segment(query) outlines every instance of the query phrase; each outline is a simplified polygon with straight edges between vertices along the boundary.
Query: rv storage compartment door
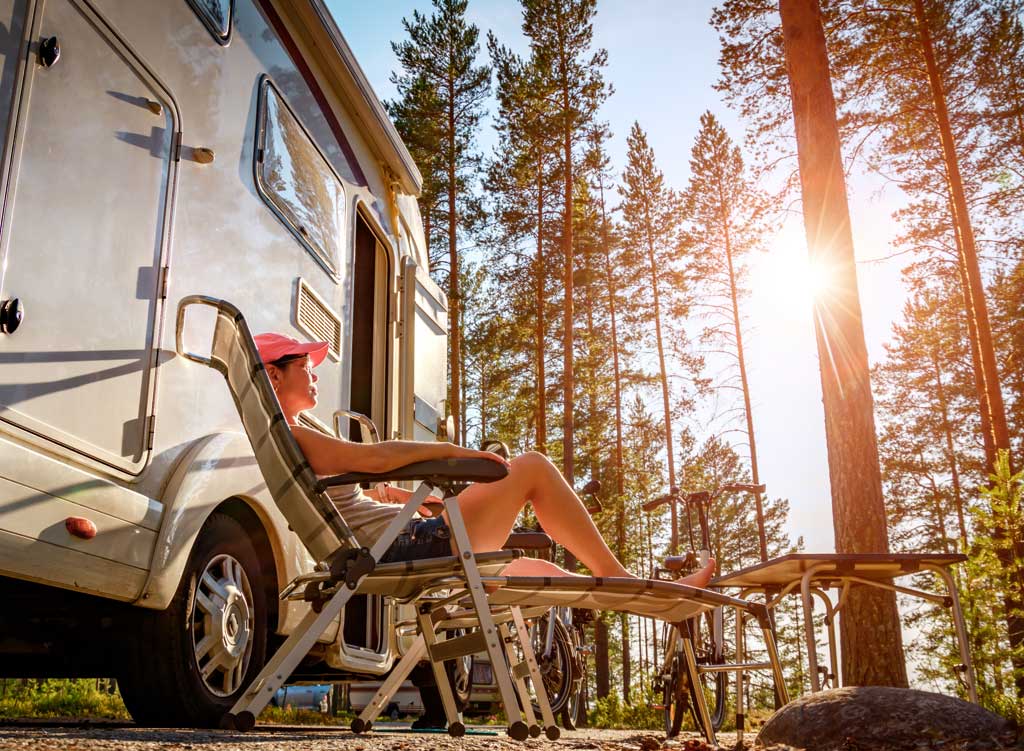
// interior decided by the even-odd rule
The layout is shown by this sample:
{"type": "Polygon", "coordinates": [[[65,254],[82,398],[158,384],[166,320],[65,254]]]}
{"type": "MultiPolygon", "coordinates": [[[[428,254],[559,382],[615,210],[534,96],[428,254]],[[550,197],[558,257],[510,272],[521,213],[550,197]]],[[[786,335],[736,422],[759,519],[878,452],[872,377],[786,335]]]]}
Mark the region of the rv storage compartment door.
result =
{"type": "Polygon", "coordinates": [[[4,266],[1,299],[20,298],[26,316],[15,334],[0,335],[0,419],[129,473],[139,473],[146,460],[155,323],[157,319],[168,197],[173,178],[172,153],[176,123],[170,96],[112,30],[85,2],[47,0],[33,33],[34,40],[56,37],[62,54],[49,68],[36,63],[36,44],[31,45],[14,152],[14,163],[2,231],[4,266]]]}
{"type": "Polygon", "coordinates": [[[440,424],[444,423],[447,379],[447,301],[443,292],[413,260],[407,257],[402,268],[402,391],[402,436],[407,439],[431,441],[436,440],[440,424]]]}

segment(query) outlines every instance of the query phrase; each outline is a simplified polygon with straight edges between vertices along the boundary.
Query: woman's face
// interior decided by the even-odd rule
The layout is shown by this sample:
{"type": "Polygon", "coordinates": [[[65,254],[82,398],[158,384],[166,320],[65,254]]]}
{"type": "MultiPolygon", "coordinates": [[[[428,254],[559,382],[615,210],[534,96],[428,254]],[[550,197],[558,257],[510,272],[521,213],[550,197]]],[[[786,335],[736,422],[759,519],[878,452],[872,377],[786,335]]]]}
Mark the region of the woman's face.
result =
{"type": "Polygon", "coordinates": [[[282,408],[287,416],[312,408],[316,405],[318,390],[316,384],[318,379],[308,356],[282,364],[268,367],[268,373],[282,408]]]}

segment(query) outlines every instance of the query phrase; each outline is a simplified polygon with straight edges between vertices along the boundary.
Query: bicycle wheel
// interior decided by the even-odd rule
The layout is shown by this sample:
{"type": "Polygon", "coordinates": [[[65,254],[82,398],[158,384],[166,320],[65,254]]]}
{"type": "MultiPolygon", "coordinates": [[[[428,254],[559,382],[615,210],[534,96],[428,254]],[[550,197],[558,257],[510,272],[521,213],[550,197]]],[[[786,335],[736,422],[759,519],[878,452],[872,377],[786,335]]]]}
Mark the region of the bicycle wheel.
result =
{"type": "Polygon", "coordinates": [[[690,703],[689,699],[681,673],[681,667],[678,655],[672,660],[670,673],[662,678],[662,703],[665,733],[668,738],[676,737],[680,733],[683,718],[690,703]]]}
{"type": "MultiPolygon", "coordinates": [[[[723,630],[721,621],[716,622],[716,618],[721,618],[721,610],[706,612],[691,621],[694,628],[694,648],[698,667],[702,665],[713,665],[720,664],[724,661],[723,630]]],[[[712,727],[717,731],[723,725],[726,706],[727,674],[723,672],[699,673],[700,689],[703,691],[710,715],[712,727]]],[[[696,727],[700,730],[701,724],[696,703],[690,699],[689,706],[696,727]]]]}
{"type": "MultiPolygon", "coordinates": [[[[574,685],[578,689],[579,679],[574,668],[574,644],[568,629],[560,620],[555,619],[551,650],[545,651],[550,613],[535,622],[531,629],[531,639],[539,669],[553,714],[558,715],[567,705],[574,691],[574,685]]],[[[534,702],[534,710],[539,713],[539,706],[534,702]]]]}

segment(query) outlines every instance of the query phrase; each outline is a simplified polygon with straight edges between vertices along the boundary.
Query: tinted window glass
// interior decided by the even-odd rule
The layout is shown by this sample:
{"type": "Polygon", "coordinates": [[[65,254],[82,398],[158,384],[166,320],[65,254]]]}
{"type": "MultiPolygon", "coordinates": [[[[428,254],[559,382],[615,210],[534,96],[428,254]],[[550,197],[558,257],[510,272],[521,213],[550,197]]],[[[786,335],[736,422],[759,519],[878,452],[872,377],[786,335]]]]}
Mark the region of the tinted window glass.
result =
{"type": "Polygon", "coordinates": [[[226,43],[230,35],[233,0],[187,0],[208,29],[218,42],[226,43]]]}
{"type": "Polygon", "coordinates": [[[256,150],[258,184],[266,200],[306,248],[318,258],[332,274],[336,274],[345,236],[345,214],[346,202],[343,185],[313,141],[269,80],[263,86],[260,148],[256,150]]]}

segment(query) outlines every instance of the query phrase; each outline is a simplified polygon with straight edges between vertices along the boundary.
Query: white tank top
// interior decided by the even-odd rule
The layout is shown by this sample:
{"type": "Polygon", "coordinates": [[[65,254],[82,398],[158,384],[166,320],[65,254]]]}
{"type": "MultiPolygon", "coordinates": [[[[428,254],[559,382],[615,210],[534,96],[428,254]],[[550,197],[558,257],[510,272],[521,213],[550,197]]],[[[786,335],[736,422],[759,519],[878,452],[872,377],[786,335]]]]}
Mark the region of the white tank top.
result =
{"type": "MultiPolygon", "coordinates": [[[[403,506],[399,504],[382,503],[366,496],[359,485],[339,485],[327,489],[327,492],[360,544],[368,548],[372,546],[384,531],[389,523],[399,514],[403,506]]],[[[419,519],[418,515],[414,515],[413,519],[419,519]]]]}

